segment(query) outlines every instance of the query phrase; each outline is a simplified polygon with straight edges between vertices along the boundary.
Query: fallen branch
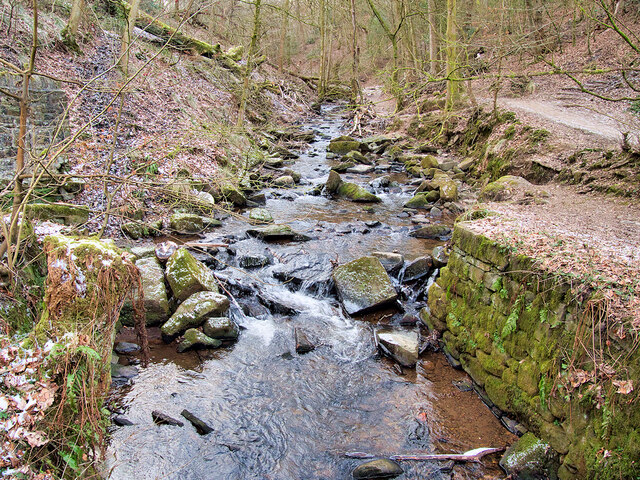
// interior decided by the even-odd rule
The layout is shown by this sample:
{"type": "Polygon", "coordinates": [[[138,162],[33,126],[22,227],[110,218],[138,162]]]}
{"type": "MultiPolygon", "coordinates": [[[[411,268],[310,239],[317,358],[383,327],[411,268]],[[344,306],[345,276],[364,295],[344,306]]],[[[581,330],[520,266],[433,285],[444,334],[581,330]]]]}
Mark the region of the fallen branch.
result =
{"type": "MultiPolygon", "coordinates": [[[[402,455],[394,455],[387,457],[392,460],[409,461],[429,461],[433,460],[440,461],[448,461],[452,460],[458,462],[480,462],[481,458],[487,455],[504,451],[506,447],[498,448],[488,448],[484,447],[475,449],[459,454],[446,454],[402,455]]],[[[349,452],[344,455],[349,458],[368,459],[379,457],[378,456],[366,453],[358,452],[349,452]]]]}

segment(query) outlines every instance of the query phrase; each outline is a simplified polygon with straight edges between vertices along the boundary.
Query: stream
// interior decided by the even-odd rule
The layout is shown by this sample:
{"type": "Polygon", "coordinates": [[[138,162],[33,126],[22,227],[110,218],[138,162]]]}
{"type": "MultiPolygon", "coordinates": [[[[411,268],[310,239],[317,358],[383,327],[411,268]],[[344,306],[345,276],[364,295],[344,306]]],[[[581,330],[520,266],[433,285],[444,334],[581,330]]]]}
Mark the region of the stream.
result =
{"type": "MultiPolygon", "coordinates": [[[[295,189],[265,189],[266,206],[278,224],[283,223],[312,238],[307,242],[268,243],[244,237],[249,223],[232,215],[202,241],[231,243],[229,248],[198,257],[209,265],[234,298],[228,315],[242,327],[238,342],[215,350],[176,353],[176,344],[164,345],[157,330],[150,330],[151,363],[128,385],[114,389],[118,410],[134,425],[112,428],[104,475],[113,480],[174,479],[348,479],[361,460],[345,458],[344,452],[361,451],[383,456],[402,453],[459,453],[479,447],[504,447],[514,440],[475,393],[466,374],[450,367],[441,352],[425,352],[414,369],[398,369],[392,361],[378,353],[374,340],[374,329],[390,325],[395,328],[420,329],[416,314],[426,303],[426,289],[435,274],[406,286],[395,279],[403,309],[390,308],[354,318],[345,315],[329,280],[332,267],[377,251],[401,253],[407,262],[430,253],[439,242],[411,237],[412,215],[402,211],[414,188],[397,165],[383,161],[369,174],[342,174],[343,179],[365,186],[378,177],[389,176],[391,184],[373,188],[383,203],[368,205],[308,194],[314,186],[325,182],[336,160],[325,159],[328,140],[343,134],[342,110],[336,105],[324,106],[322,115],[301,126],[316,132],[316,139],[291,167],[304,179],[295,189]],[[158,410],[180,420],[182,409],[188,409],[214,429],[211,434],[200,436],[189,422],[182,427],[153,424],[150,411],[158,410]],[[304,355],[296,353],[294,335],[294,328],[303,328],[317,347],[304,355]],[[244,259],[264,259],[265,267],[241,269],[244,259]]],[[[502,477],[495,455],[478,464],[451,465],[444,462],[401,462],[404,479],[429,478],[433,479],[502,477]]],[[[125,331],[118,340],[133,340],[133,334],[125,331]]],[[[451,224],[453,219],[444,217],[437,220],[451,224]]]]}

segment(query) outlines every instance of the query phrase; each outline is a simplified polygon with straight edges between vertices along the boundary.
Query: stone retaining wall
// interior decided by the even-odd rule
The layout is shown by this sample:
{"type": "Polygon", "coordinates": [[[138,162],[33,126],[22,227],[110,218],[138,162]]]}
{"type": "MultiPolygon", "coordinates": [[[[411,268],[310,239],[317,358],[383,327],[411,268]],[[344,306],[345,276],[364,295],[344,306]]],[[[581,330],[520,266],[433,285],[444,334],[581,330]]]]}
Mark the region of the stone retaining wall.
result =
{"type": "MultiPolygon", "coordinates": [[[[68,126],[66,121],[56,137],[56,131],[67,104],[66,94],[54,80],[37,76],[32,78],[30,85],[31,104],[27,127],[27,148],[38,154],[49,147],[52,141],[61,141],[68,133],[68,126]]],[[[0,179],[12,178],[15,170],[15,161],[17,150],[20,110],[18,101],[0,93],[0,179]]],[[[12,93],[20,95],[22,86],[18,76],[0,75],[0,87],[12,93]]]]}
{"type": "MultiPolygon", "coordinates": [[[[635,380],[639,378],[639,356],[632,339],[622,340],[607,332],[599,319],[584,313],[574,295],[566,278],[539,271],[534,259],[515,254],[511,249],[474,232],[468,222],[460,222],[454,230],[450,260],[428,292],[428,308],[422,312],[422,320],[432,329],[441,330],[445,350],[471,375],[488,401],[551,445],[561,455],[560,478],[636,478],[640,469],[640,409],[634,407],[635,393],[623,395],[617,393],[611,381],[620,375],[635,380]],[[603,351],[591,346],[593,332],[599,333],[596,340],[606,346],[607,355],[616,360],[616,374],[573,387],[572,383],[581,382],[580,374],[598,370],[588,356],[603,351]]],[[[611,363],[608,356],[598,361],[611,363]]]]}

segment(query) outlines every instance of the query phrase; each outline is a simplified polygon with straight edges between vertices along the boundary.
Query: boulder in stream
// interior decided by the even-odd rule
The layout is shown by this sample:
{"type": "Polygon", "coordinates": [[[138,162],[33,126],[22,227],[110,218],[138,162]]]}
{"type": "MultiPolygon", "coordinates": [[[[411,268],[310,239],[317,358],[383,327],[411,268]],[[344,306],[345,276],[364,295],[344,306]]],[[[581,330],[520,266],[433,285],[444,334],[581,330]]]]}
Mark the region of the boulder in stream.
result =
{"type": "Polygon", "coordinates": [[[373,203],[380,203],[381,199],[375,195],[369,192],[362,187],[356,184],[348,182],[342,182],[338,188],[337,191],[338,196],[346,198],[354,202],[373,203]]]}
{"type": "Polygon", "coordinates": [[[169,223],[170,228],[175,232],[181,234],[196,234],[201,232],[210,227],[220,226],[221,224],[220,220],[189,213],[175,213],[171,215],[169,223]]]}
{"type": "Polygon", "coordinates": [[[433,239],[446,240],[450,238],[451,232],[451,228],[445,225],[436,224],[434,225],[428,225],[415,230],[409,233],[410,236],[418,238],[433,239]]]}
{"type": "Polygon", "coordinates": [[[184,333],[183,340],[178,344],[177,351],[181,353],[189,349],[196,348],[216,348],[221,346],[222,342],[219,340],[211,338],[195,328],[190,328],[184,333]]]}
{"type": "Polygon", "coordinates": [[[234,321],[227,317],[210,317],[205,322],[203,328],[205,334],[210,338],[222,340],[237,340],[239,333],[239,327],[234,321]]]}
{"type": "Polygon", "coordinates": [[[273,223],[273,218],[271,214],[267,209],[261,208],[254,208],[249,211],[249,219],[253,222],[260,224],[268,224],[273,223]]]}
{"type": "Polygon", "coordinates": [[[398,330],[388,330],[384,329],[376,331],[376,336],[378,344],[383,352],[405,367],[411,367],[415,366],[418,360],[419,350],[418,334],[414,331],[398,330]]]}
{"type": "Polygon", "coordinates": [[[346,311],[351,315],[362,313],[389,304],[397,299],[397,293],[385,269],[379,259],[373,256],[367,256],[337,267],[333,272],[333,277],[339,296],[346,311]]]}
{"type": "Polygon", "coordinates": [[[369,160],[365,155],[356,150],[352,150],[345,155],[342,160],[344,162],[354,162],[362,164],[372,165],[373,161],[369,160]]]}
{"type": "Polygon", "coordinates": [[[409,263],[405,268],[402,278],[402,282],[409,282],[421,279],[425,277],[430,273],[433,266],[433,262],[432,257],[428,255],[416,259],[409,263]]]}
{"type": "Polygon", "coordinates": [[[327,147],[327,151],[340,155],[344,155],[351,151],[360,150],[361,143],[353,138],[346,136],[343,136],[332,139],[327,147]]]}
{"type": "Polygon", "coordinates": [[[170,312],[168,298],[165,283],[164,272],[158,260],[154,257],[147,257],[139,259],[134,263],[140,272],[144,296],[144,303],[147,326],[156,326],[166,321],[169,317],[170,312]]]}
{"type": "Polygon", "coordinates": [[[167,262],[166,271],[166,277],[174,296],[180,301],[183,301],[195,293],[201,291],[205,291],[218,292],[217,282],[210,270],[201,262],[195,259],[195,257],[184,248],[180,248],[171,256],[167,262]]]}
{"type": "Polygon", "coordinates": [[[392,275],[398,273],[404,264],[404,256],[400,254],[391,252],[373,252],[372,255],[378,258],[387,272],[392,275]]]}
{"type": "Polygon", "coordinates": [[[186,300],[177,308],[175,313],[171,317],[162,327],[162,334],[168,337],[174,337],[189,328],[201,326],[207,316],[220,316],[226,312],[229,307],[229,300],[224,296],[218,293],[212,292],[197,292],[186,300]]]}
{"type": "Polygon", "coordinates": [[[263,227],[259,227],[250,229],[245,232],[250,236],[256,237],[268,242],[273,241],[285,240],[302,241],[306,241],[310,238],[296,232],[288,225],[280,225],[276,224],[263,227]]]}
{"type": "Polygon", "coordinates": [[[537,438],[534,434],[529,432],[524,435],[506,451],[499,463],[500,465],[510,477],[520,479],[536,479],[540,478],[551,479],[556,479],[559,466],[559,458],[557,453],[548,444],[537,438]]]}
{"type": "Polygon", "coordinates": [[[379,459],[375,460],[369,461],[360,465],[353,470],[352,475],[354,479],[383,479],[396,477],[404,473],[402,467],[394,461],[386,459],[379,459]]]}

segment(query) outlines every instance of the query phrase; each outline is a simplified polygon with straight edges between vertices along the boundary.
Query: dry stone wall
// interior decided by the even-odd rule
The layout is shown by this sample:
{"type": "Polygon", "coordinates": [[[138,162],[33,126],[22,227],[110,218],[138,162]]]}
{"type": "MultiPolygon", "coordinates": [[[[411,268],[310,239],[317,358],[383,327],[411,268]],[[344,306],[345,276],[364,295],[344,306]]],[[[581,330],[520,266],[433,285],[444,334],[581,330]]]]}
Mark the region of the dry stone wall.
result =
{"type": "MultiPolygon", "coordinates": [[[[26,143],[29,150],[39,155],[53,143],[64,139],[69,130],[66,120],[58,131],[58,126],[63,117],[67,102],[66,94],[55,81],[44,77],[37,76],[32,78],[30,85],[31,104],[28,118],[26,143]]],[[[15,159],[17,154],[20,108],[17,100],[6,95],[0,94],[0,179],[11,178],[15,171],[15,159]]],[[[6,75],[0,75],[0,88],[18,95],[22,94],[20,77],[6,75]]]]}
{"type": "Polygon", "coordinates": [[[441,331],[445,350],[470,374],[481,390],[487,401],[547,442],[561,455],[560,478],[637,478],[640,467],[636,461],[640,456],[640,413],[635,406],[635,395],[618,395],[612,385],[612,378],[596,377],[575,387],[576,373],[598,371],[597,362],[613,362],[609,358],[616,358],[616,371],[632,379],[639,379],[639,356],[633,340],[623,342],[606,333],[601,319],[584,313],[585,298],[576,299],[569,278],[538,270],[535,259],[519,255],[511,249],[474,232],[468,222],[459,222],[454,230],[450,260],[428,292],[428,307],[421,315],[428,328],[441,331]],[[598,346],[591,348],[594,332],[611,357],[604,357],[598,346]]]}

